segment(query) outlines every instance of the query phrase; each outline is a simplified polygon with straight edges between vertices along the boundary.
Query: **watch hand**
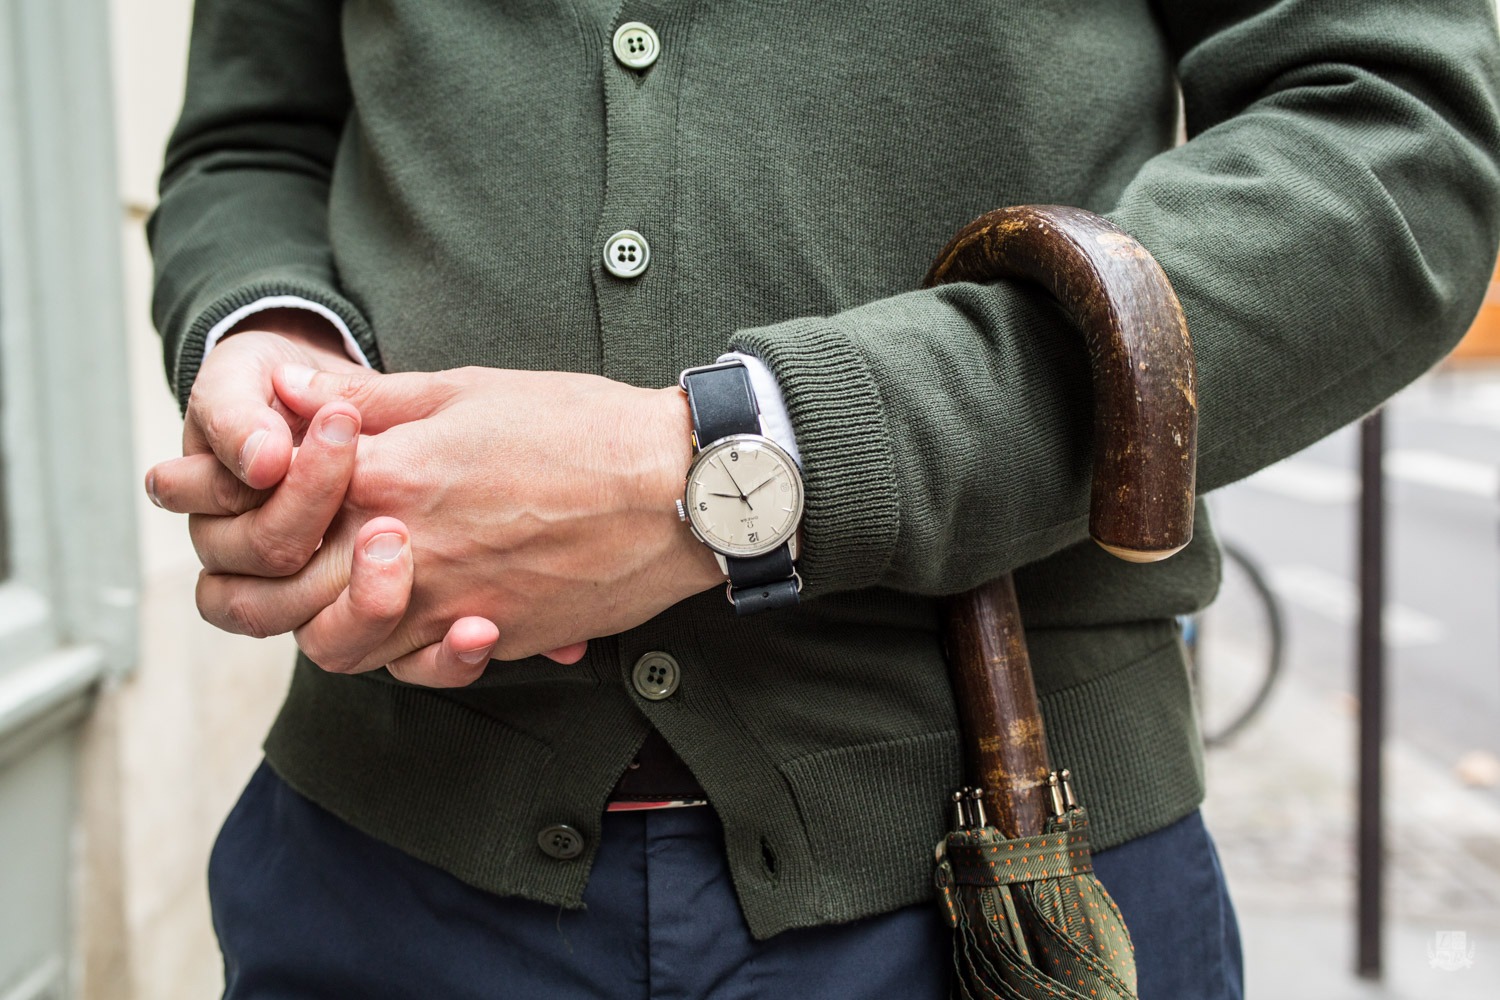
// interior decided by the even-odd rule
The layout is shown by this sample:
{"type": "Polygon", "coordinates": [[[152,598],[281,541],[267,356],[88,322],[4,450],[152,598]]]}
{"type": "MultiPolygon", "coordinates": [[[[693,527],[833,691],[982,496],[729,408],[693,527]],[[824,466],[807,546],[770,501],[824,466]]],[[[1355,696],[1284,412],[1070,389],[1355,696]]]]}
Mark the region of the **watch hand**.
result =
{"type": "Polygon", "coordinates": [[[747,496],[752,495],[760,489],[771,483],[777,478],[777,474],[773,474],[749,491],[748,491],[747,496]]]}
{"type": "Polygon", "coordinates": [[[709,495],[720,497],[739,499],[744,499],[738,494],[727,494],[719,492],[709,491],[709,495]]]}
{"type": "Polygon", "coordinates": [[[721,460],[720,465],[730,479],[735,488],[740,491],[738,498],[747,504],[747,506],[753,513],[753,507],[748,500],[748,496],[739,485],[726,465],[721,460]]]}
{"type": "Polygon", "coordinates": [[[742,499],[745,495],[743,490],[736,481],[732,473],[725,464],[721,460],[720,466],[731,480],[732,485],[738,490],[740,491],[739,495],[742,499]]]}

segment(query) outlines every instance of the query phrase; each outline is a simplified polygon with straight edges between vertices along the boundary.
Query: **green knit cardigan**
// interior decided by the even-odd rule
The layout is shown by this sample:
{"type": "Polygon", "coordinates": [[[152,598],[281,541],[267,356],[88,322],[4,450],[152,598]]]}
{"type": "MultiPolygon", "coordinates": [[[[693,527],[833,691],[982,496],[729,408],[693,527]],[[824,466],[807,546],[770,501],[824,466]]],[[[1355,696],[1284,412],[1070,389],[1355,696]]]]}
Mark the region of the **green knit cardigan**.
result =
{"type": "Polygon", "coordinates": [[[434,692],[375,675],[331,676],[303,660],[265,749],[274,768],[296,789],[357,827],[486,890],[578,907],[598,843],[604,799],[651,726],[676,747],[713,799],[741,907],[754,934],[863,917],[931,897],[931,851],[961,769],[935,599],[1016,568],[1054,760],[1074,770],[1101,848],[1159,829],[1197,807],[1204,787],[1192,704],[1175,618],[1211,601],[1220,571],[1206,516],[1191,547],[1162,565],[1124,565],[1085,542],[1091,397],[1080,341],[1038,290],[1007,283],[913,291],[935,252],[968,220],[1002,204],[1063,202],[1105,213],[1152,250],[1179,291],[1199,354],[1200,486],[1211,491],[1292,453],[1370,410],[1445,354],[1477,308],[1500,236],[1495,23],[1487,0],[1051,0],[980,4],[876,0],[770,3],[430,0],[198,0],[183,116],[171,140],[150,234],[157,267],[155,310],[173,390],[185,401],[210,328],[265,295],[295,295],[330,308],[385,370],[432,370],[464,365],[583,371],[655,387],[731,348],[764,358],[781,383],[806,467],[805,600],[798,610],[737,621],[719,591],[686,601],[631,632],[594,641],[582,663],[495,662],[472,688],[434,692]],[[632,690],[631,666],[648,650],[669,651],[683,666],[678,693],[655,703],[632,690]],[[630,282],[602,270],[602,244],[618,229],[638,230],[652,248],[649,269],[630,282]],[[633,19],[653,26],[663,49],[650,69],[629,70],[610,51],[613,26],[633,19]],[[537,833],[560,822],[580,830],[587,849],[570,861],[543,852],[537,833]]]}

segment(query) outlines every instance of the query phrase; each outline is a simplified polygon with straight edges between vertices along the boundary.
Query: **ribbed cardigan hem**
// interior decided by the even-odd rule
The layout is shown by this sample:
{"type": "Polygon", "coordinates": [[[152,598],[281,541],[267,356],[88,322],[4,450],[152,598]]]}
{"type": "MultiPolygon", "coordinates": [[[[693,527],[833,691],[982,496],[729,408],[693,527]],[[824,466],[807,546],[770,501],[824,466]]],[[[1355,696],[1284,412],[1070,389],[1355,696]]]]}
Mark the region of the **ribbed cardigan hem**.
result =
{"type": "MultiPolygon", "coordinates": [[[[600,834],[608,782],[573,789],[569,756],[578,751],[617,760],[621,771],[644,735],[646,723],[621,691],[607,686],[611,671],[601,663],[600,684],[586,709],[588,740],[562,751],[437,692],[375,678],[328,674],[301,659],[284,707],[264,746],[271,766],[295,790],[362,831],[485,891],[579,909],[600,834]],[[582,832],[589,849],[573,862],[548,858],[537,845],[537,833],[553,822],[566,822],[582,832]]],[[[736,888],[752,934],[763,939],[792,928],[851,921],[931,899],[931,848],[947,827],[947,794],[962,781],[958,735],[941,731],[829,749],[783,761],[746,753],[739,777],[718,791],[730,855],[755,855],[757,865],[740,864],[736,888]],[[749,816],[768,824],[754,830],[739,820],[749,816]],[[774,851],[774,870],[759,862],[774,851]]],[[[1072,769],[1090,816],[1095,850],[1103,850],[1167,825],[1197,808],[1203,797],[1203,774],[1186,674],[1173,627],[1164,622],[1150,643],[1136,626],[1120,645],[1147,650],[1120,667],[1041,698],[1054,763],[1072,769]]]]}

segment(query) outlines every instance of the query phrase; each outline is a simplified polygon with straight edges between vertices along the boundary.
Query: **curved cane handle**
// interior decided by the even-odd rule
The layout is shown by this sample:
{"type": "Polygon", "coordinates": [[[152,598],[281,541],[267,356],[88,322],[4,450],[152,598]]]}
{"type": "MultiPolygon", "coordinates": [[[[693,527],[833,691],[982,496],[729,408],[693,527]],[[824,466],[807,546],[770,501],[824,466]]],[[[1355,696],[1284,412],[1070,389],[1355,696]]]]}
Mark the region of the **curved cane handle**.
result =
{"type": "Polygon", "coordinates": [[[1153,562],[1175,554],[1191,540],[1194,508],[1197,410],[1194,357],[1183,311],[1161,267],[1140,243],[1104,218],[1076,207],[1036,205],[1004,208],[987,213],[961,230],[937,257],[922,286],[1015,277],[1042,284],[1083,332],[1087,345],[1094,389],[1094,460],[1089,533],[1108,553],[1133,562],[1153,562]]]}

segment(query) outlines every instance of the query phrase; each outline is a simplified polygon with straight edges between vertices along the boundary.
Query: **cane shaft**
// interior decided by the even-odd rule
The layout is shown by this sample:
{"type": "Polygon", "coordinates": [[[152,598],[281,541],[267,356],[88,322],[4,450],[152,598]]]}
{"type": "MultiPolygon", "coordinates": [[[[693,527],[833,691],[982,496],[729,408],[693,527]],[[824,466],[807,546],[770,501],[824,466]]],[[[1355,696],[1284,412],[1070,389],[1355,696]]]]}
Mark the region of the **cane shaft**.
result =
{"type": "Polygon", "coordinates": [[[1050,769],[1044,733],[1012,578],[1010,574],[948,600],[945,614],[947,653],[966,746],[968,772],[983,790],[990,821],[1009,837],[1041,835],[1049,813],[1047,780],[1050,769]]]}

